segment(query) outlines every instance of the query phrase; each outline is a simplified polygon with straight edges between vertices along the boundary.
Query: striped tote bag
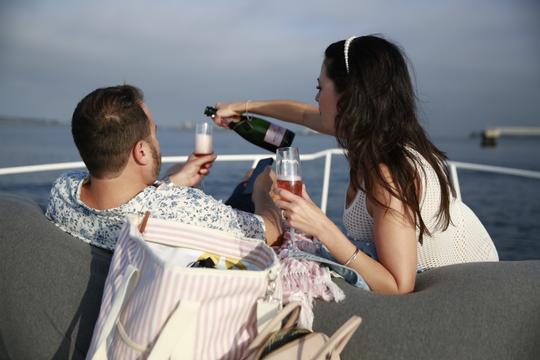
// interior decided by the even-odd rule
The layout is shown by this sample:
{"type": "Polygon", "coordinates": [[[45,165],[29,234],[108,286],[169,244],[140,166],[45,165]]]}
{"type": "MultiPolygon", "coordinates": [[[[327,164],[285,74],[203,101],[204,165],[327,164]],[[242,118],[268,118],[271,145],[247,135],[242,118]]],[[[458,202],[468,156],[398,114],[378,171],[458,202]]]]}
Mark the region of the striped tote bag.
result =
{"type": "Polygon", "coordinates": [[[105,285],[100,311],[86,359],[237,359],[242,357],[251,341],[256,337],[258,328],[271,319],[281,306],[281,285],[279,277],[280,264],[274,251],[262,241],[237,237],[224,232],[158,219],[145,219],[142,235],[135,221],[128,220],[120,233],[105,285]],[[187,267],[188,263],[198,259],[202,255],[211,257],[219,266],[215,268],[187,267]]]}

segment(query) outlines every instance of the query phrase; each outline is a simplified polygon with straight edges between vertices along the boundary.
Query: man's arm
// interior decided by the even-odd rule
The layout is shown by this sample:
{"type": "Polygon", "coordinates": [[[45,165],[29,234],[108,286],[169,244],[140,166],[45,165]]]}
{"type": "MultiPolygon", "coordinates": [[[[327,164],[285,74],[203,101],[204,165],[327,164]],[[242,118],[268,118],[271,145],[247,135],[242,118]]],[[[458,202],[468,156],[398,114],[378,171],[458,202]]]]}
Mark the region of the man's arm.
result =
{"type": "Polygon", "coordinates": [[[168,170],[167,174],[171,182],[176,185],[183,186],[193,187],[199,184],[205,176],[209,174],[209,170],[213,162],[218,157],[214,154],[199,156],[195,156],[193,153],[184,164],[178,164],[174,165],[168,170]]]}

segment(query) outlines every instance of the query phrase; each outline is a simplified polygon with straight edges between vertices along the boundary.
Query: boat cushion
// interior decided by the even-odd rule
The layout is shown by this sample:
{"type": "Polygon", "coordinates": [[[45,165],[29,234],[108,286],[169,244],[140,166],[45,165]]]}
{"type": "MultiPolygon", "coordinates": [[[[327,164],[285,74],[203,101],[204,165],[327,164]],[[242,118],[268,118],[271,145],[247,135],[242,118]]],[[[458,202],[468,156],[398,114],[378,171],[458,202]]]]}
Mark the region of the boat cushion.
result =
{"type": "Polygon", "coordinates": [[[347,298],[341,303],[317,302],[314,309],[315,316],[314,328],[331,335],[350,315],[357,314],[363,318],[363,323],[343,351],[343,358],[350,359],[395,359],[540,359],[540,260],[527,261],[507,261],[487,263],[472,263],[446,266],[427,271],[418,275],[415,290],[411,295],[389,296],[370,293],[354,287],[343,281],[338,281],[347,298]]]}
{"type": "Polygon", "coordinates": [[[0,359],[72,359],[83,359],[89,346],[95,321],[98,315],[103,287],[108,271],[111,253],[87,244],[60,230],[44,216],[42,209],[35,203],[17,196],[2,194],[0,198],[0,359]]]}
{"type": "MultiPolygon", "coordinates": [[[[348,297],[342,303],[316,302],[314,329],[331,334],[352,314],[359,314],[364,321],[343,352],[343,359],[450,359],[465,358],[510,359],[540,359],[540,260],[507,262],[459,264],[435,269],[417,275],[415,293],[399,296],[387,296],[368,292],[337,281],[348,297]]],[[[31,201],[10,194],[0,194],[0,359],[83,358],[88,348],[99,309],[103,287],[107,275],[111,253],[87,244],[63,232],[46,219],[38,205],[31,201]]]]}

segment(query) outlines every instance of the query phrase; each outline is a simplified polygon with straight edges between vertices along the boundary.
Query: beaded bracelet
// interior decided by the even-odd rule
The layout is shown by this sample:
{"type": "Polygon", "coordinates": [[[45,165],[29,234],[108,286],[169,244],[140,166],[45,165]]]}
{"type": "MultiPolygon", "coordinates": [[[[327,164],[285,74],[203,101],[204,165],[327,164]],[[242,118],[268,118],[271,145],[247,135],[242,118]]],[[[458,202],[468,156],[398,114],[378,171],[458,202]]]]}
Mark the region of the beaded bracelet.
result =
{"type": "Polygon", "coordinates": [[[346,266],[354,260],[358,255],[360,251],[359,247],[358,249],[357,247],[356,249],[349,259],[342,265],[346,266]]]}

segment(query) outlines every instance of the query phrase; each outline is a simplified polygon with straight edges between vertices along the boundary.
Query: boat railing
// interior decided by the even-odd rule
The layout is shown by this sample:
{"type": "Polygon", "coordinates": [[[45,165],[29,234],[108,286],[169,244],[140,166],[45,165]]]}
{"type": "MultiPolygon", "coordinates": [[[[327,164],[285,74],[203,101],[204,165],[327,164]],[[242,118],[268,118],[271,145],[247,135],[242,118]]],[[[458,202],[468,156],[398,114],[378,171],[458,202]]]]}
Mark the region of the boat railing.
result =
{"type": "MultiPolygon", "coordinates": [[[[449,161],[448,164],[451,180],[455,188],[457,197],[461,200],[461,194],[458,175],[458,170],[466,170],[516,176],[536,179],[540,179],[540,171],[535,171],[495,166],[453,161],[449,161]]],[[[331,173],[332,159],[333,155],[344,156],[343,150],[335,148],[307,154],[301,154],[301,161],[309,161],[324,158],[324,166],[320,206],[322,211],[326,213],[331,173]]],[[[0,168],[0,175],[14,175],[19,174],[73,169],[86,167],[83,162],[69,162],[22,166],[0,168]]],[[[218,156],[217,162],[233,162],[252,161],[252,168],[260,159],[268,157],[267,154],[227,154],[218,156]]],[[[163,163],[176,163],[187,161],[187,156],[165,156],[161,159],[163,163]]]]}

